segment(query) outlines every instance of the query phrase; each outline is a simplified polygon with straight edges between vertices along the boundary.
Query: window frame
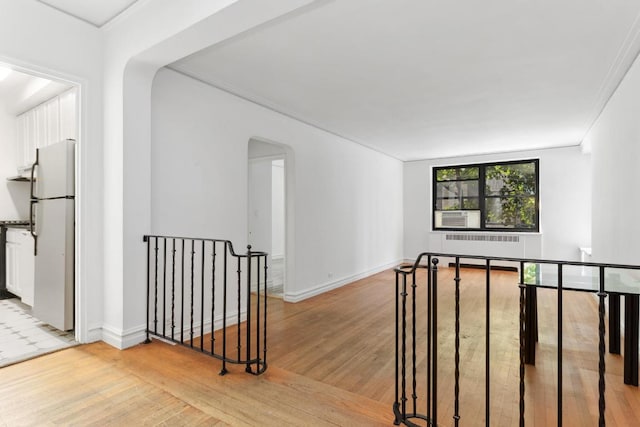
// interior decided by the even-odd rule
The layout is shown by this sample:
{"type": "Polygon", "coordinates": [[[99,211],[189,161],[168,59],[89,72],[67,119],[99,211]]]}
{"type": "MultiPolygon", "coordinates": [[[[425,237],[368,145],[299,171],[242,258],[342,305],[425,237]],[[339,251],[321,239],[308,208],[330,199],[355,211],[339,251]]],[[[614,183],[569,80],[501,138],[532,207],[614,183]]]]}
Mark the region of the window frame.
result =
{"type": "MultiPolygon", "coordinates": [[[[540,193],[539,178],[539,158],[529,159],[481,163],[459,164],[436,166],[432,166],[432,194],[431,207],[432,231],[482,232],[494,232],[507,233],[511,232],[528,233],[539,233],[540,229],[540,220],[539,197],[540,193]],[[498,166],[524,164],[533,163],[535,170],[535,192],[533,195],[535,199],[535,228],[517,228],[487,227],[485,226],[487,211],[486,198],[499,198],[499,196],[490,196],[486,195],[486,171],[489,167],[498,166]],[[448,227],[436,227],[436,211],[445,212],[448,210],[437,209],[437,201],[445,198],[438,198],[437,183],[446,181],[437,181],[437,174],[439,170],[448,169],[471,168],[478,168],[478,209],[466,209],[462,206],[458,209],[449,211],[480,211],[480,228],[448,227]]],[[[470,179],[463,179],[459,181],[470,181],[470,179]]]]}

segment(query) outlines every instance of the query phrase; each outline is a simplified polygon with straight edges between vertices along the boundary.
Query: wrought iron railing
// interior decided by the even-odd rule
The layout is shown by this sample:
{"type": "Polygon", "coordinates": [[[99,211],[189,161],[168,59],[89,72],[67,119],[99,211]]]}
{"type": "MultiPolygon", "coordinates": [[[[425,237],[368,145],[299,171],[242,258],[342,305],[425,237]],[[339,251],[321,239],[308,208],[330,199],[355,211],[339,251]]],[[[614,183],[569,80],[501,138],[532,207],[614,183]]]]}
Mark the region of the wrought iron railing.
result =
{"type": "Polygon", "coordinates": [[[246,365],[246,372],[257,375],[267,370],[267,253],[252,251],[249,245],[246,254],[236,254],[230,241],[225,240],[147,235],[143,237],[147,247],[147,343],[153,336],[197,350],[222,361],[221,376],[227,373],[227,363],[246,365]]]}
{"type": "MultiPolygon", "coordinates": [[[[624,383],[638,386],[638,307],[640,288],[640,266],[511,258],[487,257],[431,253],[422,253],[413,264],[396,267],[396,324],[394,425],[459,425],[461,421],[461,408],[465,403],[460,396],[460,379],[466,377],[461,365],[460,330],[466,325],[461,325],[461,259],[477,261],[484,270],[484,322],[485,326],[484,379],[484,425],[493,425],[491,417],[491,346],[490,321],[497,311],[491,309],[491,269],[499,262],[510,262],[519,272],[519,280],[514,280],[514,286],[519,287],[519,381],[518,424],[525,426],[526,365],[535,365],[536,343],[538,339],[538,289],[551,289],[556,292],[557,322],[557,375],[555,380],[557,391],[557,425],[561,427],[563,419],[563,295],[566,291],[595,293],[598,303],[598,379],[596,383],[598,399],[598,425],[604,426],[606,421],[605,388],[605,299],[609,298],[609,353],[620,354],[620,296],[625,298],[624,383]],[[444,311],[438,308],[438,295],[443,291],[438,282],[439,259],[451,259],[455,275],[447,291],[452,293],[453,303],[444,311]],[[453,359],[452,386],[450,394],[444,395],[438,386],[439,366],[448,356],[453,359]],[[453,349],[446,354],[440,353],[439,342],[442,334],[450,334],[453,325],[453,349]],[[453,419],[443,420],[438,418],[438,405],[449,399],[453,419]],[[418,270],[427,270],[426,285],[417,283],[418,270]],[[437,324],[447,316],[454,317],[445,331],[437,324]]],[[[477,425],[481,418],[465,420],[464,425],[477,425]]]]}

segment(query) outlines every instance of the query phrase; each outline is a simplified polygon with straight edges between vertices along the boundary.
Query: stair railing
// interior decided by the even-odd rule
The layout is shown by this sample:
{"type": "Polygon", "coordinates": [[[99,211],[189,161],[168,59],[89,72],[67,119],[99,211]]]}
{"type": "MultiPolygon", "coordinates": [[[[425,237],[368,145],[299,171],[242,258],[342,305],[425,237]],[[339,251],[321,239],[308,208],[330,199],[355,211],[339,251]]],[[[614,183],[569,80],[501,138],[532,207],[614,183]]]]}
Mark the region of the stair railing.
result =
{"type": "Polygon", "coordinates": [[[147,246],[147,320],[146,333],[148,342],[154,337],[191,348],[222,361],[221,375],[227,374],[227,363],[245,365],[245,372],[257,375],[262,374],[267,368],[267,252],[252,251],[248,245],[246,254],[237,254],[229,240],[146,235],[143,239],[147,246]]]}
{"type": "MultiPolygon", "coordinates": [[[[606,421],[605,382],[605,299],[609,297],[609,353],[620,354],[620,296],[625,299],[624,384],[638,386],[638,334],[640,279],[638,273],[640,266],[578,262],[475,256],[433,253],[421,253],[413,264],[401,265],[395,269],[396,303],[395,381],[394,424],[437,426],[441,422],[438,417],[438,403],[453,398],[453,425],[459,426],[461,418],[460,378],[466,374],[461,371],[460,334],[460,307],[461,259],[480,261],[480,267],[486,271],[484,282],[485,306],[484,318],[485,334],[484,398],[485,402],[484,421],[486,426],[491,426],[491,341],[490,337],[491,307],[491,270],[497,261],[505,261],[518,265],[519,283],[513,283],[519,287],[519,426],[525,426],[525,365],[535,365],[535,353],[538,336],[537,293],[538,289],[550,289],[556,292],[557,314],[557,425],[561,427],[563,419],[563,296],[565,292],[587,292],[596,294],[598,301],[598,383],[593,385],[598,388],[598,425],[604,426],[606,421]],[[438,361],[448,356],[440,353],[438,319],[443,316],[454,316],[454,340],[452,356],[454,366],[452,395],[443,396],[438,387],[438,361]],[[439,261],[442,257],[454,259],[455,276],[453,280],[454,309],[452,313],[438,310],[438,281],[439,261]],[[567,272],[572,267],[590,271],[586,279],[571,277],[567,272]],[[417,285],[417,272],[426,269],[426,287],[417,285]],[[420,292],[426,292],[426,307],[416,303],[420,292]],[[426,352],[426,366],[419,375],[417,367],[426,352]],[[422,384],[426,384],[425,390],[420,389],[422,384]],[[626,281],[621,275],[627,275],[626,281]]],[[[464,423],[477,425],[478,419],[464,423]]],[[[442,425],[452,425],[447,421],[442,425]]]]}

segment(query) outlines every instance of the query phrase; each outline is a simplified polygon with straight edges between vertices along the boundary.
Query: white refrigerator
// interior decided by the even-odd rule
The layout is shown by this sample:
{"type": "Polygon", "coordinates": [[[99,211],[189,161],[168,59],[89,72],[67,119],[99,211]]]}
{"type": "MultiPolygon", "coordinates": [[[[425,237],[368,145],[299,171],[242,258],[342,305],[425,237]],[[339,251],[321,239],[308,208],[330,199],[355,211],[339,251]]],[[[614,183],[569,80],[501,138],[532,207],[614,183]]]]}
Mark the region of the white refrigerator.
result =
{"type": "Polygon", "coordinates": [[[74,329],[74,240],[75,156],[75,140],[65,140],[37,150],[36,159],[31,172],[31,219],[30,230],[34,239],[35,261],[33,316],[58,329],[65,331],[74,329]]]}

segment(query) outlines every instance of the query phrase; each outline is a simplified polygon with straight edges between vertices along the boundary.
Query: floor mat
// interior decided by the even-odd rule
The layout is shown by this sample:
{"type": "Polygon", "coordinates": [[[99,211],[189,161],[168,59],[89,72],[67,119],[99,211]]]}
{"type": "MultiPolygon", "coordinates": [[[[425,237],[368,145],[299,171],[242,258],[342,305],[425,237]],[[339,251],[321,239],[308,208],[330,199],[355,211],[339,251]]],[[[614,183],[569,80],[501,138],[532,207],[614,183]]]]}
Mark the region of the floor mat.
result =
{"type": "Polygon", "coordinates": [[[58,330],[34,317],[29,314],[29,309],[17,299],[10,299],[0,300],[0,367],[8,365],[72,346],[77,345],[73,333],[58,330]]]}

